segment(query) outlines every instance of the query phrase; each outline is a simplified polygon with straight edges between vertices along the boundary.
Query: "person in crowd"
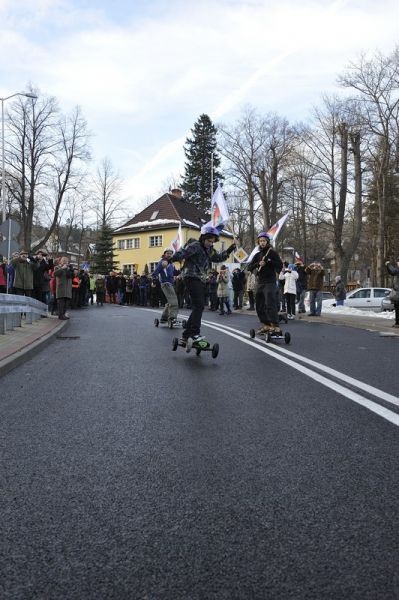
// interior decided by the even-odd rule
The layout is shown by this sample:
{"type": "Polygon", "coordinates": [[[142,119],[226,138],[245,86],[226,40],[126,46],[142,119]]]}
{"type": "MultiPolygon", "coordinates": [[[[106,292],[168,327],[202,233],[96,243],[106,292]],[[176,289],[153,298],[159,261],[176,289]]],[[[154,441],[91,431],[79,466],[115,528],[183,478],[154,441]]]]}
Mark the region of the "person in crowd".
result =
{"type": "Polygon", "coordinates": [[[134,272],[133,279],[133,304],[137,306],[140,304],[140,278],[136,272],[134,272]]]}
{"type": "Polygon", "coordinates": [[[180,273],[175,279],[175,289],[178,302],[178,307],[183,309],[184,305],[185,288],[183,276],[180,273]]]}
{"type": "Polygon", "coordinates": [[[54,269],[54,273],[56,280],[56,292],[58,311],[58,318],[61,320],[65,320],[69,318],[66,314],[67,308],[72,296],[72,280],[74,276],[74,268],[69,264],[69,260],[67,256],[62,256],[59,261],[58,265],[54,269]]]}
{"type": "Polygon", "coordinates": [[[256,252],[248,266],[248,271],[256,273],[256,282],[255,301],[256,311],[261,324],[258,333],[272,333],[281,334],[281,330],[279,325],[278,306],[276,290],[276,280],[277,274],[283,269],[283,264],[279,255],[273,248],[271,244],[271,236],[266,232],[262,232],[257,235],[258,245],[258,252],[256,252]]]}
{"type": "Polygon", "coordinates": [[[19,256],[19,252],[14,252],[11,257],[11,259],[7,266],[6,264],[7,284],[7,288],[9,293],[15,294],[14,284],[15,276],[15,269],[14,262],[19,256]]]}
{"type": "Polygon", "coordinates": [[[218,280],[218,272],[213,269],[209,274],[207,280],[207,285],[209,301],[209,309],[212,311],[216,311],[218,307],[218,298],[217,294],[218,280]]]}
{"type": "Polygon", "coordinates": [[[94,302],[94,295],[96,283],[96,279],[92,273],[89,273],[89,279],[88,298],[88,304],[89,302],[92,306],[94,302]]]}
{"type": "Polygon", "coordinates": [[[244,271],[239,268],[234,268],[231,281],[234,294],[233,297],[233,307],[235,310],[242,309],[243,305],[243,299],[245,287],[246,279],[244,271]]]}
{"type": "Polygon", "coordinates": [[[230,280],[230,274],[228,269],[226,265],[222,265],[219,272],[218,277],[217,295],[219,300],[219,314],[222,315],[226,314],[229,315],[232,313],[230,306],[229,289],[228,284],[230,280]],[[224,307],[227,307],[225,312],[224,307]]]}
{"type": "Polygon", "coordinates": [[[309,316],[320,316],[322,309],[322,293],[324,277],[324,270],[320,262],[316,261],[306,267],[306,272],[308,276],[308,285],[310,305],[310,309],[309,316]]]}
{"type": "Polygon", "coordinates": [[[7,277],[6,266],[6,262],[3,256],[0,256],[0,293],[6,293],[7,291],[7,277]]]}
{"type": "Polygon", "coordinates": [[[118,302],[121,306],[126,304],[126,279],[125,275],[121,272],[120,272],[117,277],[117,292],[118,302]]]}
{"type": "Polygon", "coordinates": [[[394,306],[395,316],[395,322],[393,325],[394,328],[399,328],[399,260],[397,260],[395,265],[393,260],[385,263],[388,273],[393,277],[392,288],[392,292],[390,293],[390,297],[394,306]]]}
{"type": "Polygon", "coordinates": [[[102,275],[98,274],[95,279],[95,286],[96,302],[97,306],[103,306],[105,299],[105,280],[104,275],[102,275]]]}
{"type": "Polygon", "coordinates": [[[172,262],[184,262],[183,272],[184,280],[192,302],[192,311],[187,321],[182,334],[182,340],[186,342],[189,337],[193,339],[194,343],[205,339],[201,335],[201,323],[204,306],[206,281],[208,274],[212,267],[212,263],[224,262],[238,244],[237,239],[226,251],[218,253],[213,247],[214,243],[218,241],[219,237],[219,230],[211,226],[206,225],[202,228],[200,236],[198,240],[192,241],[176,252],[171,258],[172,262]]]}
{"type": "Polygon", "coordinates": [[[34,271],[39,267],[33,256],[29,256],[28,252],[22,249],[19,253],[18,258],[11,260],[15,270],[14,279],[14,286],[13,290],[15,294],[32,297],[34,287],[33,284],[33,277],[34,271]]]}
{"type": "Polygon", "coordinates": [[[53,262],[53,266],[48,272],[50,277],[49,284],[49,303],[48,305],[51,315],[54,315],[58,313],[57,301],[56,294],[56,280],[54,272],[55,268],[59,263],[59,259],[57,257],[53,262]]]}
{"type": "Polygon", "coordinates": [[[33,282],[34,286],[33,295],[36,299],[47,304],[49,300],[49,277],[48,273],[53,264],[52,259],[48,259],[48,255],[46,249],[40,249],[33,258],[37,264],[37,267],[34,271],[33,276],[33,282]]]}
{"type": "Polygon", "coordinates": [[[88,306],[90,282],[88,271],[82,268],[79,272],[79,279],[80,283],[79,290],[79,297],[78,304],[79,308],[88,306]]]}
{"type": "Polygon", "coordinates": [[[175,289],[175,279],[180,273],[170,261],[173,254],[173,248],[165,248],[162,256],[152,274],[152,278],[160,282],[161,289],[167,301],[165,305],[160,318],[160,322],[166,322],[170,319],[172,323],[176,323],[178,310],[178,301],[175,289]]]}
{"type": "Polygon", "coordinates": [[[283,291],[285,298],[285,302],[287,314],[288,319],[295,319],[297,288],[298,273],[295,268],[295,264],[289,263],[286,268],[283,268],[279,275],[279,280],[284,282],[284,286],[283,291]]]}
{"type": "Polygon", "coordinates": [[[335,281],[334,296],[336,300],[336,305],[339,306],[343,306],[346,298],[346,289],[343,281],[340,275],[335,276],[335,281]]]}
{"type": "Polygon", "coordinates": [[[70,307],[71,309],[75,309],[79,308],[79,289],[80,285],[79,270],[74,268],[73,272],[73,276],[71,284],[72,286],[72,294],[71,298],[70,307]]]}
{"type": "MultiPolygon", "coordinates": [[[[279,308],[282,312],[286,312],[287,310],[286,303],[286,299],[284,293],[284,286],[285,282],[279,278],[278,279],[277,288],[278,304],[279,308]]],[[[283,261],[283,270],[287,269],[289,264],[287,261],[283,261]]]]}
{"type": "Polygon", "coordinates": [[[247,275],[246,284],[246,290],[248,295],[249,307],[246,309],[250,311],[255,311],[255,296],[256,282],[256,278],[255,273],[247,271],[247,275]]]}
{"type": "Polygon", "coordinates": [[[150,284],[149,280],[144,270],[141,275],[139,280],[140,300],[140,306],[147,306],[148,302],[148,296],[150,284]]]}
{"type": "Polygon", "coordinates": [[[297,285],[297,295],[298,309],[298,313],[306,313],[305,304],[304,305],[305,297],[308,288],[307,283],[308,278],[304,264],[302,259],[298,258],[295,262],[296,269],[298,274],[297,285]]]}
{"type": "Polygon", "coordinates": [[[110,272],[106,279],[106,290],[108,294],[109,299],[109,303],[116,304],[117,282],[116,273],[112,271],[110,271],[110,272]]]}
{"type": "Polygon", "coordinates": [[[131,275],[129,275],[126,279],[126,286],[125,297],[126,303],[128,306],[132,305],[133,301],[133,279],[131,275]]]}

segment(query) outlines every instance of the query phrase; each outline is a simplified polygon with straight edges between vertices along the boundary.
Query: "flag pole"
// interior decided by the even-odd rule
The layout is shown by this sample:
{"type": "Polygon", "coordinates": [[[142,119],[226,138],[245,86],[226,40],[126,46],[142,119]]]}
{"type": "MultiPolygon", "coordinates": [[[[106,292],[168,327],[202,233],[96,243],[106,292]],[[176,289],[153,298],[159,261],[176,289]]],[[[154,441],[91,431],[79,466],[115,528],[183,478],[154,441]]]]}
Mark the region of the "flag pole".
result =
{"type": "Polygon", "coordinates": [[[211,156],[211,193],[210,195],[212,199],[212,197],[214,192],[213,187],[214,171],[213,164],[213,160],[214,154],[212,151],[211,156]]]}

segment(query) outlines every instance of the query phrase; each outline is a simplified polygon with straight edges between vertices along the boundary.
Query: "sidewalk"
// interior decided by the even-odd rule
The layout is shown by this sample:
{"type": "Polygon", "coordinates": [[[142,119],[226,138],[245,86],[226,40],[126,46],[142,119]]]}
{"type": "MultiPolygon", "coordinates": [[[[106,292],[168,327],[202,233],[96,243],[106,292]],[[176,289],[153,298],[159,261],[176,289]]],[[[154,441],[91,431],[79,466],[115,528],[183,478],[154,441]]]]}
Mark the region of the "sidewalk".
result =
{"type": "Polygon", "coordinates": [[[22,326],[14,328],[12,331],[7,331],[5,335],[0,335],[0,377],[27,360],[42,348],[48,344],[68,326],[69,321],[63,321],[53,316],[49,316],[46,318],[41,318],[31,324],[27,324],[22,319],[22,326]]]}

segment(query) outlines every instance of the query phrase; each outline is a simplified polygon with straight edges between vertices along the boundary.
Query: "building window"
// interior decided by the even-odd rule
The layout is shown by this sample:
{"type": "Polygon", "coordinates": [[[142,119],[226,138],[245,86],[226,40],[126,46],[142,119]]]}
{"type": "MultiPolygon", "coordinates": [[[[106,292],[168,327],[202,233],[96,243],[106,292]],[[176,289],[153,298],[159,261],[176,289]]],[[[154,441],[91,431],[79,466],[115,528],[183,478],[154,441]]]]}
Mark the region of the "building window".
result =
{"type": "Polygon", "coordinates": [[[163,243],[163,236],[161,235],[158,235],[154,236],[150,236],[149,241],[149,247],[161,247],[163,243]]]}
{"type": "Polygon", "coordinates": [[[138,265],[134,264],[123,264],[122,267],[122,271],[129,271],[130,275],[132,275],[137,272],[138,265]]]}
{"type": "Polygon", "coordinates": [[[155,220],[157,217],[159,213],[159,211],[154,211],[151,216],[150,219],[151,220],[155,220]]]}
{"type": "Polygon", "coordinates": [[[140,238],[133,238],[132,243],[133,241],[133,246],[131,246],[135,249],[139,249],[140,247],[140,238]]]}
{"type": "Polygon", "coordinates": [[[124,250],[125,248],[125,240],[118,240],[118,250],[124,250]]]}
{"type": "Polygon", "coordinates": [[[150,274],[153,273],[158,263],[159,262],[150,262],[149,264],[150,274]]]}

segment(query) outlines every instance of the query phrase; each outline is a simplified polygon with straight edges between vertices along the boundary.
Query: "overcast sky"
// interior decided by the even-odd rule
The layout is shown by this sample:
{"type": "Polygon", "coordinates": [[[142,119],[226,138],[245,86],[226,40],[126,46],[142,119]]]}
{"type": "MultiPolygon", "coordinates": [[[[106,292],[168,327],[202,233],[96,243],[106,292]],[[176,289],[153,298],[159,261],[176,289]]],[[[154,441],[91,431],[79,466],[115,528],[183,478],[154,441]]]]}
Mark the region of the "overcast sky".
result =
{"type": "Polygon", "coordinates": [[[124,191],[131,214],[142,209],[149,197],[155,200],[164,190],[161,185],[172,175],[178,176],[184,172],[183,144],[199,114],[207,113],[214,122],[234,123],[245,105],[251,105],[263,113],[276,112],[292,121],[309,120],[312,105],[320,103],[321,94],[337,92],[336,78],[351,61],[356,61],[361,52],[391,52],[399,42],[399,0],[299,0],[0,0],[0,98],[24,90],[30,83],[43,94],[56,96],[64,113],[79,104],[94,136],[92,140],[93,158],[98,164],[106,155],[124,178],[124,191]]]}

